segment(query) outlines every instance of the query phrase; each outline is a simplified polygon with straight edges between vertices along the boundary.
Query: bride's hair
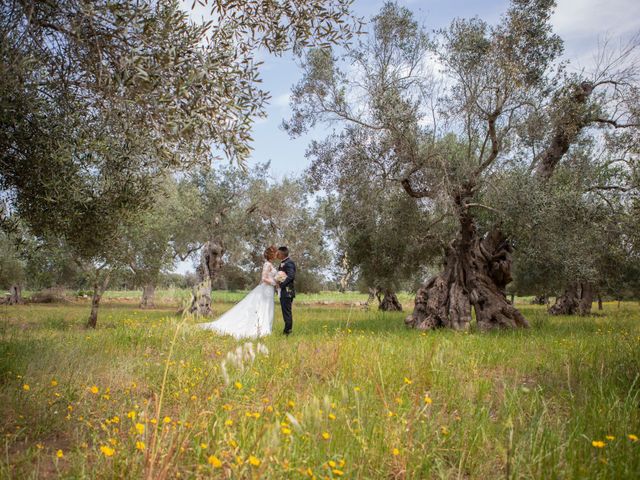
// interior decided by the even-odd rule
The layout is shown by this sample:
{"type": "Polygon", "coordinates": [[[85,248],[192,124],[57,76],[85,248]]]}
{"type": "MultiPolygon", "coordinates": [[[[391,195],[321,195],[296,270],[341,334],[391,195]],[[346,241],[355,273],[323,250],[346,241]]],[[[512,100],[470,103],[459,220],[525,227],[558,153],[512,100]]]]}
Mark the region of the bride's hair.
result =
{"type": "Polygon", "coordinates": [[[276,246],[272,245],[267,248],[264,252],[264,258],[269,261],[275,258],[276,254],[278,250],[276,246]]]}

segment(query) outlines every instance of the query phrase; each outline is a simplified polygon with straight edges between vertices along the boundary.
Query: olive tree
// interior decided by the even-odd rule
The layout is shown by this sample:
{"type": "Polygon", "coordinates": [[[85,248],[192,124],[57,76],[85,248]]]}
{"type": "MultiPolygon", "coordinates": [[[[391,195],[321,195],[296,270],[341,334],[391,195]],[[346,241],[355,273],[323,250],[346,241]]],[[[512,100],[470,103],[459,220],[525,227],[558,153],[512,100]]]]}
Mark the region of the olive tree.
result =
{"type": "Polygon", "coordinates": [[[602,126],[613,129],[635,124],[636,107],[628,100],[636,87],[633,73],[613,63],[590,76],[569,75],[557,64],[563,42],[551,30],[550,17],[555,3],[551,0],[514,0],[495,26],[478,19],[457,19],[430,39],[406,8],[388,2],[373,22],[371,34],[339,58],[328,49],[313,51],[303,64],[303,79],[294,87],[291,104],[294,112],[286,126],[293,136],[320,122],[334,122],[346,127],[326,140],[338,147],[346,136],[357,137],[378,152],[373,161],[381,175],[400,184],[409,196],[424,201],[430,209],[453,217],[458,225],[456,234],[446,240],[442,272],[429,279],[417,292],[414,312],[405,320],[408,325],[423,329],[445,326],[458,329],[468,328],[474,308],[479,329],[528,327],[525,317],[506,299],[504,288],[511,280],[512,242],[500,228],[500,217],[494,206],[483,202],[495,176],[516,164],[525,164],[532,175],[548,179],[573,145],[583,137],[597,134],[602,126]],[[441,71],[434,75],[434,64],[441,71]]]}

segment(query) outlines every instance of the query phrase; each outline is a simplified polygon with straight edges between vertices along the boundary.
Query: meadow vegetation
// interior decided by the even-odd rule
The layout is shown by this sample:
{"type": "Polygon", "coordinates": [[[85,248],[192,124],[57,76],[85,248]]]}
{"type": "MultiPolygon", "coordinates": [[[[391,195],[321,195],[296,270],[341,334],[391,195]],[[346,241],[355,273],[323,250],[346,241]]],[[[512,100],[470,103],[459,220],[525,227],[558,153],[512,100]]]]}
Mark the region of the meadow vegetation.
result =
{"type": "MultiPolygon", "coordinates": [[[[635,302],[605,303],[603,312],[587,317],[549,317],[544,307],[519,304],[533,325],[529,330],[487,332],[440,330],[422,333],[405,328],[402,313],[365,311],[360,307],[334,304],[299,304],[295,309],[294,335],[286,339],[278,334],[283,321],[276,312],[274,334],[250,345],[194,328],[196,320],[176,315],[176,306],[144,311],[116,299],[118,291],[106,296],[101,325],[93,331],[84,328],[88,304],[2,306],[0,312],[0,427],[2,434],[1,478],[483,478],[637,478],[640,471],[640,309],[635,302]]],[[[218,313],[230,308],[228,300],[215,306],[218,313]]]]}

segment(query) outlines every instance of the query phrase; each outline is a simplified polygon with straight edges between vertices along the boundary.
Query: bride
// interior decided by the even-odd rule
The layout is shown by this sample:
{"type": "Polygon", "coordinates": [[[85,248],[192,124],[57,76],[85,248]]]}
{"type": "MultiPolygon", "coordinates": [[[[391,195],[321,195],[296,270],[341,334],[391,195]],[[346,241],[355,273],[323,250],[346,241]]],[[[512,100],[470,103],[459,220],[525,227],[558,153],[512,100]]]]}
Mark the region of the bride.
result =
{"type": "Polygon", "coordinates": [[[274,315],[274,291],[277,284],[276,279],[277,272],[272,262],[276,257],[277,251],[276,246],[269,246],[264,253],[265,262],[263,266],[261,281],[248,295],[218,319],[212,322],[200,324],[200,328],[211,330],[221,334],[231,335],[236,338],[257,338],[271,333],[274,315]]]}

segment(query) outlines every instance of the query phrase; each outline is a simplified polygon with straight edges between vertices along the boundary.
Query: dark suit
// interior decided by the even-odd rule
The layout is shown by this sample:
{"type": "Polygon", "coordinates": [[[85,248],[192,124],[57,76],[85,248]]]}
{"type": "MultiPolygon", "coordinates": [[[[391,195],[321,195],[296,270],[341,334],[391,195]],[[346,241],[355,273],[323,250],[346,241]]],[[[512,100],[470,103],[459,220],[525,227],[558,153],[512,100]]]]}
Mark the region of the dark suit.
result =
{"type": "Polygon", "coordinates": [[[285,258],[281,263],[279,267],[279,271],[282,271],[288,276],[284,281],[280,283],[280,302],[285,325],[283,333],[288,334],[291,332],[293,323],[292,310],[292,304],[296,294],[295,289],[296,264],[289,258],[285,258]]]}

